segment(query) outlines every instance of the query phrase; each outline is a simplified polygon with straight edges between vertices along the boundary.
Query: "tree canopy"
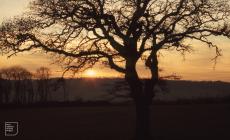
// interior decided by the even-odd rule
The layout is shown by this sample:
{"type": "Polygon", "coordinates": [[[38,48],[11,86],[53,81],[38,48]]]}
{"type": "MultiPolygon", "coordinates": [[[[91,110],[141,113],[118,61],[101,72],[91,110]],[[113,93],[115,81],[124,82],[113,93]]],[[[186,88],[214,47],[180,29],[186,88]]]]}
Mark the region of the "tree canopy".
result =
{"type": "Polygon", "coordinates": [[[17,17],[11,20],[3,22],[0,28],[0,41],[1,51],[5,53],[15,54],[21,52],[33,50],[42,50],[46,52],[51,53],[56,56],[57,60],[63,64],[69,69],[79,70],[91,67],[98,62],[108,65],[113,69],[123,73],[127,73],[127,61],[131,59],[136,63],[142,57],[145,62],[146,66],[150,68],[153,67],[152,55],[160,49],[174,48],[179,51],[188,51],[191,46],[186,40],[197,40],[211,47],[215,47],[218,56],[219,54],[218,47],[210,40],[209,36],[224,36],[230,38],[229,19],[230,9],[228,0],[48,0],[36,0],[30,3],[30,12],[21,17],[17,17]]]}

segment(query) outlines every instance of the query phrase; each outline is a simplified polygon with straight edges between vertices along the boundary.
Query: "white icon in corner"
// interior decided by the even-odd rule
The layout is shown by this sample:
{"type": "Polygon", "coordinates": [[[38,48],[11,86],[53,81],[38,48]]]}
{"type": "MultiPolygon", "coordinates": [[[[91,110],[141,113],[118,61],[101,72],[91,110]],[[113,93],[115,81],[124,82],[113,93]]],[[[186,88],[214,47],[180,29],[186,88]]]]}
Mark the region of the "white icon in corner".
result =
{"type": "Polygon", "coordinates": [[[5,122],[5,136],[17,136],[18,134],[18,122],[5,122]]]}

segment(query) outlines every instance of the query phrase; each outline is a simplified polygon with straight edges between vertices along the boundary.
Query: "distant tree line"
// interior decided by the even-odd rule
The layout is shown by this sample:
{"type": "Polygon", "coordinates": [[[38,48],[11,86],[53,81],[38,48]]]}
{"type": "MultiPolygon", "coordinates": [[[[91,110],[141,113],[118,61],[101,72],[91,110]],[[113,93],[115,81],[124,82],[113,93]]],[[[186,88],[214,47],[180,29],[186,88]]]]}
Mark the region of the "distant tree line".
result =
{"type": "Polygon", "coordinates": [[[63,78],[50,79],[51,73],[51,72],[49,68],[43,67],[38,68],[35,73],[33,73],[24,68],[20,66],[12,66],[12,67],[0,69],[0,104],[7,104],[12,103],[23,104],[27,104],[37,102],[46,102],[52,99],[52,93],[58,90],[59,89],[63,90],[63,96],[64,94],[63,100],[67,100],[66,86],[65,79],[63,78]]]}

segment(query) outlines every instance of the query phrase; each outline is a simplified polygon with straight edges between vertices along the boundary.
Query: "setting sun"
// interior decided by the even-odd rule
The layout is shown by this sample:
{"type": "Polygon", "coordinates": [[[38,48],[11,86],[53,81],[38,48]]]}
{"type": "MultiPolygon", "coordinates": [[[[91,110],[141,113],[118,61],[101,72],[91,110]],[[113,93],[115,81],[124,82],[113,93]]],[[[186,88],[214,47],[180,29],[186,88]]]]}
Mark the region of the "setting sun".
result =
{"type": "Polygon", "coordinates": [[[93,70],[88,70],[85,72],[85,76],[90,77],[96,77],[97,73],[93,70]]]}

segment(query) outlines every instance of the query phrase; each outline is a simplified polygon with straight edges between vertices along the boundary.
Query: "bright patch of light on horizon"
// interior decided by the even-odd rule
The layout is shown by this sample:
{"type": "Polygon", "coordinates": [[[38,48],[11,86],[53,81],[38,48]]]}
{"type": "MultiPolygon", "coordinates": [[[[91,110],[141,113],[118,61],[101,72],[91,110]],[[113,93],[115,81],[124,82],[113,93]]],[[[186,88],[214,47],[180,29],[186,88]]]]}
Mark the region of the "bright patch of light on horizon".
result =
{"type": "Polygon", "coordinates": [[[90,69],[91,70],[87,70],[84,75],[88,77],[96,77],[97,75],[97,74],[94,70],[90,69]]]}

